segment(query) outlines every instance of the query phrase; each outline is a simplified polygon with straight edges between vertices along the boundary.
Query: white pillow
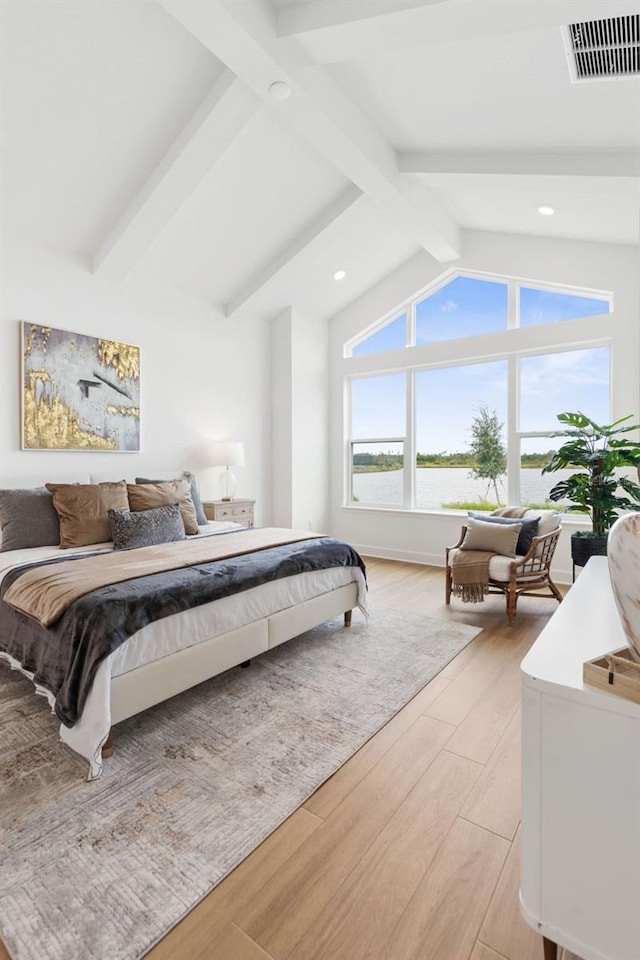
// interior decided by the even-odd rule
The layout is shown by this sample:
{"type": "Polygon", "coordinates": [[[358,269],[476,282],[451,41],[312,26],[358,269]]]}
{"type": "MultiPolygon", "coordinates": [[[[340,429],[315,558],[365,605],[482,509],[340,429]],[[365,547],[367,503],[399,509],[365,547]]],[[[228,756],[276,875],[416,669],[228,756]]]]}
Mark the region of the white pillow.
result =
{"type": "Polygon", "coordinates": [[[461,548],[463,550],[477,550],[488,551],[509,557],[515,557],[518,538],[523,523],[500,524],[469,517],[466,522],[467,530],[461,548]]]}
{"type": "Polygon", "coordinates": [[[528,520],[539,516],[540,520],[536,536],[543,536],[560,527],[561,515],[556,511],[551,509],[545,510],[541,510],[531,509],[524,515],[523,519],[528,520]]]}

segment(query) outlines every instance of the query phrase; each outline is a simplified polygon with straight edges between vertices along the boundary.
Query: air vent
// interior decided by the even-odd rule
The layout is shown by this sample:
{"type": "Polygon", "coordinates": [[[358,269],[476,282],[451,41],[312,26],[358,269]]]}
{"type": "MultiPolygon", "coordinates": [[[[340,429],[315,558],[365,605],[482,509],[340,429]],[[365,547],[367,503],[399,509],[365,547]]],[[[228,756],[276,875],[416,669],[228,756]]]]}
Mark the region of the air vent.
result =
{"type": "Polygon", "coordinates": [[[572,82],[618,79],[640,75],[640,14],[571,24],[563,29],[563,38],[572,82]]]}

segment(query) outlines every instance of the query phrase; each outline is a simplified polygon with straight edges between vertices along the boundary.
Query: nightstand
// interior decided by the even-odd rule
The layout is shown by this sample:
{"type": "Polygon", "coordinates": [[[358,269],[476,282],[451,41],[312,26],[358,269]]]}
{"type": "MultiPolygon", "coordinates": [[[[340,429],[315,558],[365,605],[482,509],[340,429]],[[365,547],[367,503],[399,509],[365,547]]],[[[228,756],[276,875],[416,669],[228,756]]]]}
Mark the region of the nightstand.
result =
{"type": "Polygon", "coordinates": [[[254,523],[254,508],[255,500],[245,499],[234,499],[229,501],[221,500],[203,501],[204,512],[208,520],[223,521],[232,521],[240,523],[248,527],[253,527],[254,523]]]}

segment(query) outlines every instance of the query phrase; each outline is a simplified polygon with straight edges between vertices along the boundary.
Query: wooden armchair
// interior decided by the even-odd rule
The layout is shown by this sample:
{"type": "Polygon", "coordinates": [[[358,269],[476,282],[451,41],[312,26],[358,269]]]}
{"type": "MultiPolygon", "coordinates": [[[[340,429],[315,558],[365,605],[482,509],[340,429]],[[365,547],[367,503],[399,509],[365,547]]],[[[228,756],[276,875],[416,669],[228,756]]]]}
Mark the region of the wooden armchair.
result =
{"type": "MultiPolygon", "coordinates": [[[[503,593],[506,597],[506,612],[510,625],[516,616],[518,598],[523,595],[553,597],[560,603],[563,597],[551,578],[550,571],[552,559],[560,536],[560,526],[545,535],[533,538],[529,549],[526,555],[513,558],[496,555],[491,559],[489,569],[488,594],[503,593]],[[545,588],[550,592],[538,593],[545,588]]],[[[446,603],[449,605],[453,588],[453,579],[451,563],[454,555],[453,551],[459,550],[468,528],[464,524],[459,540],[454,546],[446,548],[446,603]]]]}

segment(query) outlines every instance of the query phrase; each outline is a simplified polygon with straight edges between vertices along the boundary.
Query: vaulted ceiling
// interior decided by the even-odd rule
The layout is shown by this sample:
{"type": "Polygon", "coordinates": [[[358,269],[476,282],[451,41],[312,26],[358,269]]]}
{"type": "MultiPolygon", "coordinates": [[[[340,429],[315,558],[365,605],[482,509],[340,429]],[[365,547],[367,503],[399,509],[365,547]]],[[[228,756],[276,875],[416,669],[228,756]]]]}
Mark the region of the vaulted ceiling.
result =
{"type": "Polygon", "coordinates": [[[206,300],[232,319],[270,313],[292,302],[322,317],[331,315],[421,248],[447,265],[463,254],[464,228],[631,244],[638,244],[640,152],[640,78],[571,83],[560,29],[569,23],[638,13],[636,0],[192,0],[3,0],[3,149],[2,220],[6,232],[78,254],[92,272],[128,284],[174,285],[206,300]],[[291,95],[278,101],[269,90],[274,81],[286,82],[291,95]],[[554,217],[542,218],[536,209],[542,202],[558,209],[554,217]],[[332,279],[337,268],[347,271],[343,281],[332,279]]]}

